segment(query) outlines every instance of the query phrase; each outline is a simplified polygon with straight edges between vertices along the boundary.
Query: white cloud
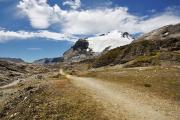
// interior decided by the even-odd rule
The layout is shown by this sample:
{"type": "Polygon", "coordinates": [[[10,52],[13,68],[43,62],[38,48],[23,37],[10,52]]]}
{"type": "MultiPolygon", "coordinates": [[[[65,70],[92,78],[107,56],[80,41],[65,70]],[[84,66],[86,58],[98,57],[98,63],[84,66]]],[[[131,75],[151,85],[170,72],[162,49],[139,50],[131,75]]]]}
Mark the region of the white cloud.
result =
{"type": "Polygon", "coordinates": [[[67,12],[65,16],[66,20],[63,25],[63,31],[67,33],[74,34],[91,34],[102,33],[110,31],[116,29],[122,31],[126,31],[132,33],[137,33],[141,32],[145,33],[157,28],[170,24],[175,24],[180,22],[180,17],[173,14],[173,10],[172,12],[165,12],[154,16],[147,19],[143,19],[144,15],[143,17],[136,16],[129,13],[128,12],[128,8],[123,7],[119,7],[117,8],[113,8],[99,9],[91,10],[75,11],[71,11],[67,12]]]}
{"type": "Polygon", "coordinates": [[[14,39],[23,39],[38,38],[42,38],[54,40],[67,41],[74,42],[77,38],[72,36],[72,35],[65,34],[53,32],[46,31],[46,30],[34,32],[18,31],[17,32],[13,31],[0,30],[0,42],[4,42],[14,39]]]}
{"type": "Polygon", "coordinates": [[[63,5],[68,5],[73,9],[77,9],[81,7],[81,0],[65,0],[65,2],[63,2],[63,5]]]}
{"type": "Polygon", "coordinates": [[[61,11],[60,10],[60,8],[56,5],[55,5],[52,7],[47,4],[47,0],[24,0],[20,1],[17,7],[20,9],[21,14],[26,16],[28,17],[31,24],[34,28],[44,29],[49,27],[52,24],[58,22],[59,19],[58,18],[57,12],[61,11]]]}
{"type": "Polygon", "coordinates": [[[135,26],[136,27],[140,29],[136,30],[144,33],[145,31],[145,33],[151,31],[151,30],[159,28],[166,25],[180,23],[180,16],[176,16],[171,13],[167,12],[158,16],[153,17],[146,20],[142,20],[140,23],[135,26]]]}
{"type": "Polygon", "coordinates": [[[27,48],[27,50],[36,51],[42,50],[42,48],[36,48],[32,47],[34,48],[27,48]]]}
{"type": "Polygon", "coordinates": [[[137,23],[136,22],[137,17],[129,14],[127,12],[127,8],[121,7],[117,7],[119,8],[115,8],[109,9],[111,8],[103,9],[88,10],[80,11],[71,11],[67,13],[66,18],[67,20],[65,24],[64,23],[63,31],[68,33],[75,34],[93,34],[107,32],[115,29],[122,30],[126,30],[130,28],[126,28],[124,29],[125,22],[128,21],[129,25],[137,23]]]}
{"type": "MultiPolygon", "coordinates": [[[[58,5],[50,6],[47,2],[47,0],[21,0],[21,1],[18,6],[24,15],[26,15],[29,19],[33,27],[42,29],[43,28],[47,28],[55,23],[56,23],[60,26],[61,30],[63,33],[74,34],[93,35],[92,34],[102,33],[117,29],[117,30],[130,32],[131,33],[138,33],[140,32],[145,33],[162,26],[170,24],[175,24],[180,22],[180,16],[174,13],[178,13],[173,9],[169,9],[166,11],[162,13],[156,14],[153,16],[148,16],[148,19],[144,16],[137,16],[132,14],[128,12],[128,8],[126,7],[106,8],[102,8],[83,10],[84,9],[78,10],[62,10],[58,5]]],[[[64,5],[80,6],[81,3],[80,0],[71,1],[73,0],[69,0],[64,2],[64,5]]]]}

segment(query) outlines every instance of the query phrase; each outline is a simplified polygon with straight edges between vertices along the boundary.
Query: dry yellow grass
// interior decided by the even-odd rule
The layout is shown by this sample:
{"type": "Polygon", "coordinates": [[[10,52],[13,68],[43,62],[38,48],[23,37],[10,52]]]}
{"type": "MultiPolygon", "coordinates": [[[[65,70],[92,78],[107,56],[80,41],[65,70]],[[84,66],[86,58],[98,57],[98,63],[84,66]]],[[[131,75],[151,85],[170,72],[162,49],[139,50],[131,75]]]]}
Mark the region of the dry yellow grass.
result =
{"type": "Polygon", "coordinates": [[[113,67],[105,68],[98,70],[94,70],[86,73],[80,76],[93,77],[109,81],[115,82],[118,84],[125,84],[134,88],[141,89],[142,89],[145,91],[147,91],[157,95],[158,96],[168,99],[172,99],[176,101],[180,101],[180,68],[178,67],[170,67],[154,66],[156,67],[151,67],[123,68],[113,67]]]}

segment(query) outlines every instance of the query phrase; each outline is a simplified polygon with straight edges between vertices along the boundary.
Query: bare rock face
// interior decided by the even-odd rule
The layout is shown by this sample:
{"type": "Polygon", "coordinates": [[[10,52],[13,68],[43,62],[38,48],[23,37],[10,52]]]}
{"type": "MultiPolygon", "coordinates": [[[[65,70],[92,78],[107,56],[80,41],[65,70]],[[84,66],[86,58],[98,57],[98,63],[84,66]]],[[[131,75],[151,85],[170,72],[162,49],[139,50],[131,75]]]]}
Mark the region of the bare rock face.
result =
{"type": "Polygon", "coordinates": [[[64,62],[78,62],[92,57],[93,55],[93,53],[91,49],[89,49],[89,44],[87,40],[83,39],[79,39],[70,49],[63,54],[64,62]]]}

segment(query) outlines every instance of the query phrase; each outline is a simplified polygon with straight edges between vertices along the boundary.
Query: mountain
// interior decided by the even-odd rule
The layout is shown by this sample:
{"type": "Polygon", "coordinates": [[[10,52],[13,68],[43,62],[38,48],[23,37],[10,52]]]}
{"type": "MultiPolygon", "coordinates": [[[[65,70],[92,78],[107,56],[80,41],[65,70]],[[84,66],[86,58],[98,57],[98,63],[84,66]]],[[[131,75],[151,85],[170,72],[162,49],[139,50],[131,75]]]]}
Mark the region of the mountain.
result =
{"type": "Polygon", "coordinates": [[[132,42],[137,42],[146,40],[150,41],[161,40],[165,40],[173,38],[178,39],[180,38],[180,22],[179,24],[173,25],[168,25],[158,29],[154,30],[153,31],[146,34],[142,36],[138,39],[132,42]]]}
{"type": "Polygon", "coordinates": [[[13,62],[18,63],[25,63],[23,62],[25,61],[20,58],[8,58],[2,57],[4,58],[0,58],[0,60],[5,61],[13,62]]]}
{"type": "Polygon", "coordinates": [[[144,35],[138,39],[132,42],[131,44],[119,47],[111,50],[97,58],[93,66],[95,67],[99,67],[108,65],[123,64],[127,67],[145,66],[152,65],[160,65],[166,62],[167,63],[175,63],[179,64],[180,62],[180,24],[175,24],[177,25],[171,25],[160,28],[153,31],[144,35]]]}
{"type": "Polygon", "coordinates": [[[59,57],[55,58],[45,58],[37,60],[36,60],[32,63],[37,64],[56,64],[63,61],[63,58],[62,57],[59,57]]]}
{"type": "Polygon", "coordinates": [[[88,43],[89,41],[89,48],[93,50],[93,52],[101,52],[107,48],[111,49],[121,46],[129,44],[134,40],[131,35],[127,32],[122,32],[115,30],[113,31],[106,33],[108,34],[103,34],[96,36],[88,38],[87,39],[88,43]]]}
{"type": "Polygon", "coordinates": [[[102,53],[107,52],[107,51],[117,47],[129,44],[134,40],[129,33],[125,32],[124,33],[116,30],[109,32],[105,34],[98,35],[93,37],[91,37],[84,39],[80,39],[67,51],[63,54],[64,60],[66,62],[78,62],[86,59],[90,59],[102,53]]]}

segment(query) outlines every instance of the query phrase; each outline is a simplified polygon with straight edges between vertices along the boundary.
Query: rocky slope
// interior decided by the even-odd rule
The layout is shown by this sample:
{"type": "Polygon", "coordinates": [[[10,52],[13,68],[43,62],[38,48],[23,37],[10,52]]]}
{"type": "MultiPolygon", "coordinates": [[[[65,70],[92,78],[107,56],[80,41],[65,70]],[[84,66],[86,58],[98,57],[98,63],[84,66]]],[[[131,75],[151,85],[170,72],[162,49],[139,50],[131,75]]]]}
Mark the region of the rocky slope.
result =
{"type": "Polygon", "coordinates": [[[26,66],[22,64],[17,64],[12,62],[4,61],[0,60],[0,86],[5,85],[15,80],[19,80],[17,79],[21,77],[19,76],[23,76],[21,75],[27,73],[26,68],[25,70],[26,66]]]}
{"type": "Polygon", "coordinates": [[[0,60],[0,86],[3,86],[13,82],[16,81],[24,79],[27,79],[28,76],[30,76],[38,74],[41,72],[43,73],[47,71],[49,71],[44,67],[39,65],[35,65],[24,63],[17,63],[6,61],[4,61],[0,60]]]}
{"type": "Polygon", "coordinates": [[[179,63],[180,57],[180,24],[176,24],[178,25],[169,25],[153,31],[144,35],[140,38],[136,40],[132,43],[131,44],[116,48],[111,50],[105,54],[101,55],[96,61],[94,64],[94,67],[99,67],[109,65],[122,64],[126,63],[126,66],[130,67],[137,66],[157,65],[161,65],[163,61],[167,61],[179,63]]]}
{"type": "Polygon", "coordinates": [[[168,25],[158,29],[154,30],[153,31],[142,36],[138,39],[133,42],[136,42],[147,40],[150,41],[161,40],[174,39],[172,38],[176,39],[180,39],[180,22],[179,24],[173,25],[168,25]]]}

